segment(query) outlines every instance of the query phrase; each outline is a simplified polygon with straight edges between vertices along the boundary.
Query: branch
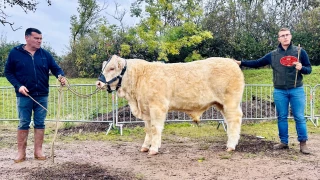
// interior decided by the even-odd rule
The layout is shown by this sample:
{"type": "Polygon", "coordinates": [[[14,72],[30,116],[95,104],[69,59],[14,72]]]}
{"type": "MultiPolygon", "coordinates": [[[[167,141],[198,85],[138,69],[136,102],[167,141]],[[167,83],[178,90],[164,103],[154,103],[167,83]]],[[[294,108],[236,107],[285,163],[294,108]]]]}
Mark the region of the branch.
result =
{"type": "MultiPolygon", "coordinates": [[[[13,27],[14,23],[15,22],[11,22],[7,21],[7,17],[9,17],[4,11],[2,8],[7,8],[6,4],[8,4],[8,6],[12,8],[12,7],[17,5],[21,7],[26,14],[29,12],[27,11],[31,11],[35,12],[36,11],[36,7],[39,3],[38,2],[34,0],[30,0],[26,2],[25,2],[21,0],[14,0],[12,1],[6,1],[2,2],[4,3],[2,7],[0,3],[0,22],[4,27],[6,24],[10,25],[11,29],[14,31],[15,31],[22,28],[22,26],[15,28],[13,27]]],[[[51,0],[47,0],[48,6],[52,5],[51,0]]]]}

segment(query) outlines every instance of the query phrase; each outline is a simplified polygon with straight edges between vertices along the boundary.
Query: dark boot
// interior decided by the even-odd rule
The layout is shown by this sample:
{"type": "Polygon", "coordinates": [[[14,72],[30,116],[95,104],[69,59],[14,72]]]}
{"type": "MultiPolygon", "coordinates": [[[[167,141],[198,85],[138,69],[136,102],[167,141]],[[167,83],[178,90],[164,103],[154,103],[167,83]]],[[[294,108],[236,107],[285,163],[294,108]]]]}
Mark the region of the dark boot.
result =
{"type": "Polygon", "coordinates": [[[19,163],[25,161],[26,159],[26,152],[27,142],[29,130],[18,130],[17,135],[17,142],[18,152],[17,156],[14,160],[15,163],[19,163]]]}
{"type": "Polygon", "coordinates": [[[306,144],[306,141],[301,141],[300,144],[300,152],[304,154],[310,154],[310,152],[306,144]]]}
{"type": "Polygon", "coordinates": [[[273,146],[275,147],[272,147],[276,150],[284,149],[288,149],[290,147],[288,145],[283,143],[280,143],[273,146]]]}
{"type": "Polygon", "coordinates": [[[46,158],[46,157],[43,152],[42,150],[42,146],[44,138],[44,129],[34,129],[34,158],[38,160],[45,160],[46,158]]]}

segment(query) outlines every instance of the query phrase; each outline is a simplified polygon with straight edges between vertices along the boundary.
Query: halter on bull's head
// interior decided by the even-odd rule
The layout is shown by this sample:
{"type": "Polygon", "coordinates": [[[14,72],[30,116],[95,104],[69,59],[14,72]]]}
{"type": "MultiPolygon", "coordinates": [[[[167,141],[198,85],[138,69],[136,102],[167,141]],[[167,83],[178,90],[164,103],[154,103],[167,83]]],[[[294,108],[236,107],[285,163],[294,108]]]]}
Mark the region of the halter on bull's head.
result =
{"type": "Polygon", "coordinates": [[[98,80],[102,82],[107,85],[107,91],[110,93],[117,90],[121,87],[122,78],[126,70],[127,66],[127,62],[125,61],[124,60],[125,64],[123,64],[123,59],[115,55],[113,55],[108,61],[104,61],[102,67],[102,72],[99,77],[98,80]]]}

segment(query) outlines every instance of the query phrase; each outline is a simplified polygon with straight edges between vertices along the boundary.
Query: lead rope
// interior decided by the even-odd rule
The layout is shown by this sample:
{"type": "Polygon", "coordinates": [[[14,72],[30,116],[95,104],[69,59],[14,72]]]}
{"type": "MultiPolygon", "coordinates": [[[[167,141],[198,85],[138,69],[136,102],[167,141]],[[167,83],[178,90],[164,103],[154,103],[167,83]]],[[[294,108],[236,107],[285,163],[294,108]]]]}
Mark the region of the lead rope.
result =
{"type": "Polygon", "coordinates": [[[33,97],[29,95],[29,94],[26,95],[30,98],[41,107],[48,112],[49,112],[48,109],[43,106],[33,98],[31,98],[33,97]]]}
{"type": "Polygon", "coordinates": [[[55,128],[55,133],[52,141],[51,148],[51,153],[52,161],[54,164],[54,142],[55,142],[58,131],[58,123],[60,120],[60,111],[62,102],[63,92],[62,87],[63,87],[61,84],[58,90],[59,91],[58,98],[58,103],[57,114],[55,128]]]}
{"type": "MultiPolygon", "coordinates": [[[[52,161],[54,164],[54,142],[55,142],[58,131],[58,124],[60,121],[60,114],[62,102],[63,92],[63,87],[60,83],[60,85],[58,91],[59,92],[58,97],[57,118],[56,116],[56,118],[55,133],[52,141],[51,148],[51,153],[52,161]]],[[[81,94],[72,89],[68,80],[65,76],[64,78],[65,78],[67,83],[64,86],[66,86],[68,90],[69,90],[76,95],[80,97],[86,98],[91,96],[101,90],[102,90],[103,87],[96,88],[96,89],[93,93],[89,94],[81,94]]],[[[57,79],[62,78],[62,77],[60,74],[57,79]]]]}

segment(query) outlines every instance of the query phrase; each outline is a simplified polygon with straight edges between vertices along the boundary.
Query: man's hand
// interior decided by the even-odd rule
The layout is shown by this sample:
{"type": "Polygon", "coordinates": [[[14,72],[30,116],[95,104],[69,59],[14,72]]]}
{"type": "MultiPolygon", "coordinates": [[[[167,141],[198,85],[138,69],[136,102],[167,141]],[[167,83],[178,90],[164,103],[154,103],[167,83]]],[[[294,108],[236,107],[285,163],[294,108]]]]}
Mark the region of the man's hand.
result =
{"type": "Polygon", "coordinates": [[[60,76],[59,75],[58,80],[63,87],[66,83],[66,78],[64,76],[60,76]]]}
{"type": "Polygon", "coordinates": [[[28,92],[29,92],[27,88],[25,86],[21,86],[19,89],[19,93],[24,94],[22,95],[28,96],[28,92]]]}
{"type": "Polygon", "coordinates": [[[235,60],[233,61],[235,62],[240,66],[241,65],[241,61],[235,60]]]}
{"type": "Polygon", "coordinates": [[[295,62],[292,64],[294,64],[296,69],[299,70],[303,69],[302,68],[302,64],[299,62],[295,62]]]}

